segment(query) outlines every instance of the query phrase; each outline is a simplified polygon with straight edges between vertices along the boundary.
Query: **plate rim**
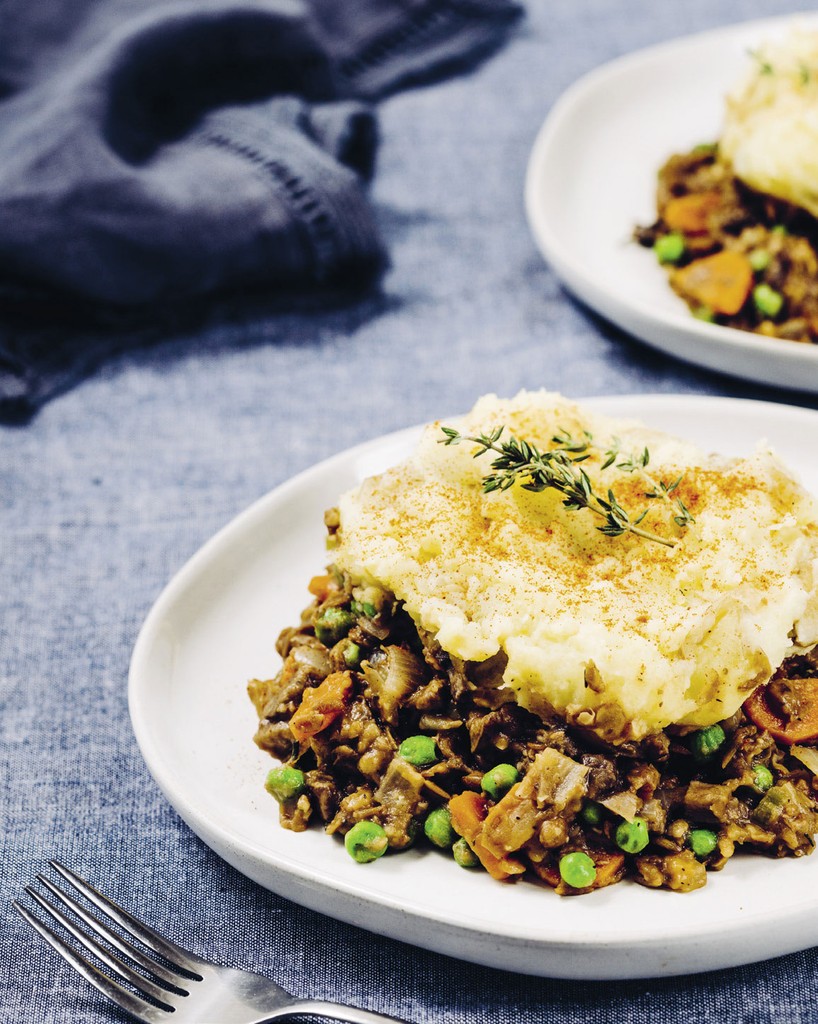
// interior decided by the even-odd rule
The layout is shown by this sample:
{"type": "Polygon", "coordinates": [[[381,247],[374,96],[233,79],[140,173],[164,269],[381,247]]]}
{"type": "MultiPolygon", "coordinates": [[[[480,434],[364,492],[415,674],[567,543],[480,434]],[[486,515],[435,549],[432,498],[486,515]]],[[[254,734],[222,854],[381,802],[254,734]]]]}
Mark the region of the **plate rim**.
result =
{"type": "MultiPolygon", "coordinates": [[[[281,879],[297,880],[298,903],[338,917],[311,898],[314,887],[341,895],[347,905],[377,909],[369,924],[353,919],[354,924],[400,939],[383,921],[394,913],[426,926],[431,921],[441,932],[425,941],[406,939],[420,946],[452,955],[442,936],[449,935],[474,946],[484,934],[502,941],[507,958],[526,949],[605,953],[611,972],[572,972],[568,967],[548,972],[549,976],[582,978],[647,977],[694,973],[707,967],[641,971],[627,968],[628,960],[663,941],[652,925],[630,934],[622,947],[594,934],[592,926],[573,932],[568,940],[547,942],[536,936],[521,934],[519,920],[485,932],[485,922],[472,913],[460,915],[456,923],[399,892],[393,897],[383,892],[372,893],[333,875],[332,870],[301,863],[246,836],[237,837],[169,780],[166,758],[152,736],[144,691],[144,665],[150,662],[150,644],[165,615],[222,546],[229,543],[233,535],[251,527],[309,483],[346,462],[352,465],[355,459],[397,442],[409,442],[425,425],[417,424],[376,437],[338,452],[305,469],[263,494],[221,527],[190,556],[165,584],[145,617],[134,644],[128,675],[128,703],[133,731],[145,763],[169,803],[212,850],[262,886],[273,888],[267,881],[254,875],[247,862],[248,855],[281,879]]],[[[675,393],[602,395],[575,400],[612,415],[626,415],[630,404],[639,403],[638,419],[644,419],[653,408],[667,412],[668,403],[681,404],[687,416],[698,408],[720,406],[801,421],[818,431],[818,410],[768,400],[675,393]]],[[[741,920],[726,925],[717,919],[676,932],[673,948],[677,950],[719,937],[742,936],[750,924],[780,926],[783,919],[804,929],[815,919],[814,908],[797,914],[777,915],[772,909],[759,912],[748,906],[741,920]]],[[[724,967],[760,959],[748,945],[746,959],[731,957],[724,967]]],[[[775,955],[804,948],[803,942],[794,936],[792,948],[777,947],[775,955]]],[[[465,959],[496,965],[496,960],[487,960],[472,948],[465,959]]],[[[516,967],[513,962],[502,964],[508,969],[536,975],[540,971],[516,967]]],[[[679,898],[674,894],[660,891],[652,895],[659,900],[679,898]]],[[[281,894],[293,898],[291,890],[281,894]]],[[[809,945],[818,937],[811,934],[809,945]]]]}
{"type": "Polygon", "coordinates": [[[553,103],[536,133],[529,155],[524,178],[523,199],[529,229],[542,256],[576,298],[619,328],[652,347],[679,360],[742,379],[808,393],[818,391],[818,380],[805,382],[796,378],[797,371],[818,366],[818,346],[781,339],[770,339],[758,334],[699,320],[683,312],[658,311],[641,299],[617,300],[582,263],[549,222],[540,182],[557,148],[556,143],[579,105],[613,79],[634,72],[639,66],[683,48],[692,47],[749,33],[761,34],[778,30],[797,21],[818,23],[818,12],[812,10],[728,24],[660,42],[622,55],[588,71],[566,88],[553,103]],[[718,353],[755,353],[779,368],[777,376],[762,376],[736,364],[727,369],[718,353]],[[677,342],[694,338],[699,345],[695,358],[677,342]],[[668,340],[657,340],[656,331],[666,331],[668,340]]]}

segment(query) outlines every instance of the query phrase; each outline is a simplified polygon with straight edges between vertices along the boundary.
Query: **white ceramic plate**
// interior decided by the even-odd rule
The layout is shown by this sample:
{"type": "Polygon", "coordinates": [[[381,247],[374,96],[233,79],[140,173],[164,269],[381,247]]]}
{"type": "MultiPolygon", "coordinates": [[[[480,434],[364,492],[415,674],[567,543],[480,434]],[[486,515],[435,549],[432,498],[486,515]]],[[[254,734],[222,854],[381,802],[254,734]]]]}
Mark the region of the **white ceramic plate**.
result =
{"type": "Polygon", "coordinates": [[[748,68],[749,52],[761,40],[784,32],[794,21],[815,27],[818,21],[815,15],[753,22],[682,39],[630,55],[593,71],[568,89],[553,107],[538,135],[528,165],[525,194],[528,217],[537,245],[558,276],[579,299],[619,327],[656,348],[687,361],[753,381],[812,392],[818,391],[818,346],[785,341],[698,321],[668,285],[666,274],[650,251],[630,240],[635,226],[654,222],[656,173],[669,155],[719,138],[725,92],[748,68]]]}
{"type": "MultiPolygon", "coordinates": [[[[624,883],[578,898],[563,899],[533,881],[502,885],[483,873],[465,871],[438,851],[417,849],[363,866],[351,861],[340,842],[317,829],[299,835],[279,828],[276,805],[262,787],[272,760],[252,743],[257,718],[244,689],[247,678],[274,674],[280,663],[273,646],[280,628],[296,623],[308,600],[307,581],[325,565],[323,513],[345,489],[405,456],[418,432],[410,429],[345,452],[307,471],[255,503],[204,546],[169,584],[146,619],[133,652],[129,685],[130,710],[136,737],[153,776],[177,812],[214,851],[256,882],[309,907],[379,933],[460,958],[521,972],[570,978],[616,978],[680,974],[749,962],[818,944],[818,857],[774,862],[761,857],[737,857],[703,889],[683,896],[624,883]]],[[[766,438],[818,493],[818,413],[793,407],[735,400],[665,396],[595,399],[590,404],[604,413],[639,417],[651,425],[728,454],[749,453],[758,439],[766,438]]]]}

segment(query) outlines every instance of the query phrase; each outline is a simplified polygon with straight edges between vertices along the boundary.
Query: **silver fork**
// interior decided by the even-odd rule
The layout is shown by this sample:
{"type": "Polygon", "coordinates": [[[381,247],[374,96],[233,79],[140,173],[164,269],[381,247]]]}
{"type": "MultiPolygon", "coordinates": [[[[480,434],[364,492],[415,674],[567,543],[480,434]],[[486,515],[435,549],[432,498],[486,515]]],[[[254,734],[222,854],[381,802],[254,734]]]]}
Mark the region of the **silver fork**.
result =
{"type": "Polygon", "coordinates": [[[161,962],[143,951],[105,924],[71,896],[41,874],[36,876],[41,886],[85,924],[86,932],[61,909],[30,886],[25,891],[42,909],[62,926],[70,935],[131,987],[127,988],[111,978],[19,902],[12,901],[15,908],[31,926],[87,980],[121,1008],[146,1024],[201,1024],[259,1024],[304,1015],[316,1015],[350,1024],[406,1024],[391,1017],[335,1003],[296,998],[266,977],[256,973],[220,966],[201,958],[159,935],[57,861],[50,861],[51,867],[100,911],[131,936],[161,958],[161,962]],[[102,945],[100,938],[118,950],[130,963],[102,945]]]}

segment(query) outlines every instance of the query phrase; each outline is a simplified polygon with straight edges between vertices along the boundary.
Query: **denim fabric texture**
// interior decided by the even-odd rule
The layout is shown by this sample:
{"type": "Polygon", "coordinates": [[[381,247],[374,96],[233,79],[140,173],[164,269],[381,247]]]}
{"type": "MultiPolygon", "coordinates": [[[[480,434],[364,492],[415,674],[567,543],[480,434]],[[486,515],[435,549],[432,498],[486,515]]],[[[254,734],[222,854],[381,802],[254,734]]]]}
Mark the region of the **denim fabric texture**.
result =
{"type": "Polygon", "coordinates": [[[23,417],[96,366],[108,354],[166,329],[170,320],[189,321],[217,296],[260,292],[267,304],[290,308],[348,303],[378,282],[387,258],[365,190],[376,156],[377,126],[370,102],[394,90],[468,66],[502,41],[520,8],[509,0],[471,2],[363,0],[339,6],[326,0],[148,0],[137,6],[127,0],[98,0],[80,14],[74,2],[46,0],[35,5],[6,0],[0,30],[0,418],[23,417]]]}
{"type": "Polygon", "coordinates": [[[592,315],[565,292],[534,246],[524,215],[522,189],[527,157],[541,122],[560,93],[581,75],[606,61],[649,44],[739,20],[791,12],[802,6],[788,0],[530,0],[504,45],[469,72],[394,92],[378,102],[379,149],[367,200],[389,262],[379,289],[335,308],[272,310],[261,300],[234,299],[194,323],[168,324],[143,346],[113,353],[99,336],[107,357],[92,375],[49,401],[29,423],[0,427],[0,886],[0,1022],[62,1024],[126,1020],[54,954],[8,906],[52,856],[72,865],[162,932],[224,964],[250,967],[275,978],[297,995],[346,1000],[423,1024],[687,1024],[692,1018],[728,1024],[812,1024],[817,1019],[818,953],[812,949],[757,964],[687,977],[617,982],[575,982],[529,977],[427,952],[307,910],[252,883],[211,852],[178,817],[147,772],[130,727],[126,690],[127,669],[137,631],[165,583],[210,536],[261,495],[325,456],[385,432],[466,409],[485,391],[510,396],[522,387],[548,387],[572,396],[656,393],[708,394],[816,405],[815,399],[711,374],[646,348],[592,315]]]}

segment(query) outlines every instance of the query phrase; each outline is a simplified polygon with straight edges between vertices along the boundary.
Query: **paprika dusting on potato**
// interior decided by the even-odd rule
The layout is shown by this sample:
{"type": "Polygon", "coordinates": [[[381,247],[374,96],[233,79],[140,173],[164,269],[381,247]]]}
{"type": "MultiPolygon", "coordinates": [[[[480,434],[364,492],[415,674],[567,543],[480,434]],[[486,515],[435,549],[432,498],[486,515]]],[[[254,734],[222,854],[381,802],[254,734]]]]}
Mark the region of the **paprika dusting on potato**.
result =
{"type": "Polygon", "coordinates": [[[509,401],[486,396],[459,422],[428,427],[411,458],[340,497],[340,536],[334,563],[356,581],[376,584],[394,594],[420,628],[432,633],[447,655],[475,663],[502,655],[504,683],[517,702],[535,713],[550,709],[612,743],[639,740],[670,725],[705,726],[734,714],[755,687],[767,681],[789,653],[818,641],[818,585],[811,568],[818,555],[818,505],[769,451],[761,447],[744,458],[726,459],[628,421],[609,419],[555,394],[525,391],[509,401]]]}

